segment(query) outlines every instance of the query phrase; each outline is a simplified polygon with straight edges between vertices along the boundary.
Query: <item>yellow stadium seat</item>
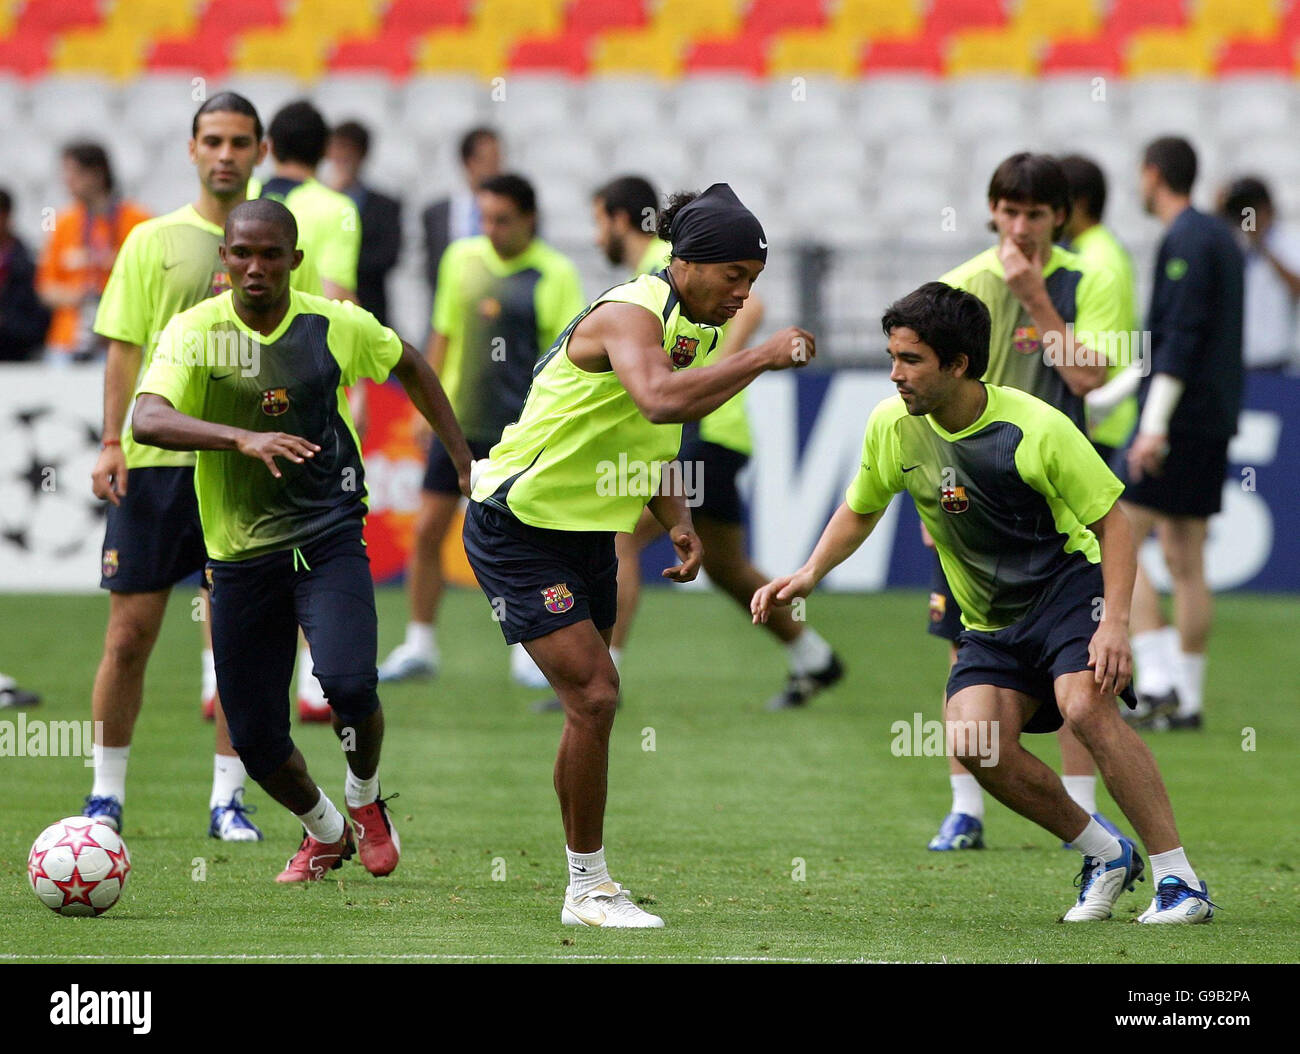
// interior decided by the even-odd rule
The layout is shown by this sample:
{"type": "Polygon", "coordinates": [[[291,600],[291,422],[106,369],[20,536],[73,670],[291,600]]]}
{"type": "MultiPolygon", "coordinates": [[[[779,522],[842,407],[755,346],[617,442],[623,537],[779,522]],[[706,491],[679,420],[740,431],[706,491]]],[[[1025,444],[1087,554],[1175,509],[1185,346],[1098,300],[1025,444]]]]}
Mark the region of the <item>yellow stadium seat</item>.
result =
{"type": "Polygon", "coordinates": [[[504,73],[507,46],[506,39],[495,33],[486,33],[477,28],[461,29],[434,30],[422,39],[417,49],[416,68],[422,73],[467,73],[490,79],[504,73]]]}
{"type": "Polygon", "coordinates": [[[864,38],[856,35],[818,30],[795,29],[782,32],[774,37],[769,48],[768,67],[771,75],[826,75],[851,78],[857,75],[864,38]]]}
{"type": "Polygon", "coordinates": [[[1091,37],[1099,31],[1101,24],[1101,13],[1095,0],[1023,0],[1013,22],[1013,28],[1029,36],[1049,39],[1061,37],[1091,37]]]}
{"type": "Polygon", "coordinates": [[[109,33],[98,27],[69,30],[60,36],[52,51],[52,68],[61,73],[91,74],[124,80],[138,75],[143,65],[146,36],[138,31],[109,33]]]}
{"type": "Polygon", "coordinates": [[[284,28],[297,35],[313,35],[335,39],[346,36],[370,36],[376,32],[380,23],[379,14],[374,4],[352,0],[307,0],[296,7],[284,28]]]}
{"type": "Polygon", "coordinates": [[[232,64],[237,71],[248,73],[278,72],[294,76],[301,80],[314,80],[323,72],[329,43],[327,36],[308,34],[278,28],[250,30],[241,35],[233,45],[232,64]]]}
{"type": "Polygon", "coordinates": [[[11,33],[18,11],[21,6],[22,0],[0,0],[0,38],[8,37],[11,33]]]}
{"type": "Polygon", "coordinates": [[[594,40],[591,55],[591,69],[593,73],[623,75],[646,75],[673,78],[681,74],[684,45],[683,39],[678,33],[652,30],[617,30],[604,33],[594,40]]]}
{"type": "Polygon", "coordinates": [[[682,39],[693,39],[735,36],[743,28],[736,0],[664,0],[655,12],[651,32],[660,33],[682,39]]]}
{"type": "Polygon", "coordinates": [[[127,0],[115,4],[105,22],[105,32],[112,34],[135,32],[142,36],[185,36],[193,29],[197,21],[196,3],[190,2],[174,2],[170,0],[127,0]]]}
{"type": "Polygon", "coordinates": [[[908,37],[918,34],[922,27],[922,5],[914,0],[844,0],[832,15],[831,30],[839,36],[850,35],[873,39],[887,37],[908,37]]]}
{"type": "Polygon", "coordinates": [[[516,38],[526,36],[553,36],[558,34],[562,28],[564,3],[560,0],[482,0],[475,13],[474,27],[486,34],[490,34],[500,38],[516,38]]]}
{"type": "Polygon", "coordinates": [[[1125,57],[1125,73],[1129,76],[1149,76],[1182,75],[1209,76],[1213,70],[1213,46],[1210,39],[1194,31],[1162,29],[1150,29],[1136,32],[1129,40],[1125,57]]]}
{"type": "Polygon", "coordinates": [[[1278,6],[1263,0],[1197,0],[1192,6],[1192,27],[1203,35],[1222,38],[1239,37],[1269,37],[1274,35],[1278,28],[1278,6]]]}
{"type": "Polygon", "coordinates": [[[1039,63],[1038,46],[1033,38],[1014,29],[970,29],[956,33],[950,42],[946,68],[949,75],[960,76],[1002,74],[1033,76],[1037,73],[1039,63]]]}

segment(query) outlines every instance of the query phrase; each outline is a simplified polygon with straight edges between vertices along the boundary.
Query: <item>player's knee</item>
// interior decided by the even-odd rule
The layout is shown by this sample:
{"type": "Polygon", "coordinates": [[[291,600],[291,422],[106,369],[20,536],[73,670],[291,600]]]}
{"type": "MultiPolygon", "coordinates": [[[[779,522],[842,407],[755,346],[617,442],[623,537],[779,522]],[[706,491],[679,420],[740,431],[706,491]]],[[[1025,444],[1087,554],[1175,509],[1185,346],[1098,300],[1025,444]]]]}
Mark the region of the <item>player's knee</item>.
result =
{"type": "Polygon", "coordinates": [[[1107,719],[1106,704],[1100,700],[1084,694],[1077,694],[1059,701],[1058,708],[1063,718],[1065,726],[1079,738],[1086,742],[1090,740],[1095,732],[1107,719]]]}
{"type": "Polygon", "coordinates": [[[608,728],[612,724],[619,700],[619,680],[616,670],[595,676],[570,696],[566,710],[571,718],[595,726],[608,728]]]}
{"type": "Polygon", "coordinates": [[[106,637],[105,649],[107,658],[118,667],[137,667],[146,664],[156,638],[156,633],[147,625],[137,619],[122,619],[114,622],[110,627],[106,637]]]}
{"type": "Polygon", "coordinates": [[[259,784],[272,775],[289,760],[293,753],[293,743],[287,730],[270,732],[264,729],[256,729],[230,722],[229,727],[231,742],[250,777],[259,784]]]}
{"type": "Polygon", "coordinates": [[[350,724],[363,719],[374,713],[379,707],[379,700],[376,689],[377,676],[374,672],[362,673],[322,673],[318,668],[315,673],[321,685],[323,694],[336,715],[346,723],[350,724]]]}

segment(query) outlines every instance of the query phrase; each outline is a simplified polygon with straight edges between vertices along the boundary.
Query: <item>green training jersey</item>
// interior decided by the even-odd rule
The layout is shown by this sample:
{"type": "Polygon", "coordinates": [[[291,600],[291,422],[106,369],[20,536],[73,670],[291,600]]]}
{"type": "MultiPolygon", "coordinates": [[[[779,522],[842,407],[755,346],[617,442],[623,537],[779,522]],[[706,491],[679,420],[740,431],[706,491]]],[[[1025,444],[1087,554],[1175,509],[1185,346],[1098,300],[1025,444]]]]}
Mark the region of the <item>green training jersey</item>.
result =
{"type": "MultiPolygon", "coordinates": [[[[1059,371],[1046,360],[1046,352],[1067,350],[1059,344],[1047,347],[1027,311],[1007,286],[996,246],[992,247],[942,276],[940,281],[979,296],[991,314],[990,360],[982,378],[990,384],[1011,386],[1039,397],[1067,415],[1081,430],[1085,428],[1083,399],[1071,393],[1059,371]]],[[[1043,270],[1047,293],[1064,323],[1073,324],[1074,332],[1091,340],[1090,334],[1127,331],[1128,319],[1123,316],[1117,277],[1108,269],[1086,269],[1079,257],[1055,245],[1043,270]]],[[[1090,351],[1097,350],[1083,341],[1090,351]]]]}
{"type": "Polygon", "coordinates": [[[1100,544],[1088,527],[1109,511],[1124,489],[1079,429],[1054,407],[1017,389],[988,384],[986,408],[971,426],[950,434],[929,416],[911,416],[897,395],[880,403],[868,419],[860,467],[845,496],[851,510],[863,515],[884,509],[895,493],[907,490],[936,545],[947,582],[960,606],[966,628],[993,632],[1024,618],[1054,579],[1075,561],[1100,562],[1100,544]]]}
{"type": "MultiPolygon", "coordinates": [[[[1140,329],[1136,298],[1135,274],[1131,256],[1110,230],[1098,223],[1078,235],[1071,243],[1070,250],[1078,255],[1086,268],[1110,269],[1117,277],[1117,291],[1123,328],[1136,335],[1140,329]]],[[[1137,423],[1138,411],[1137,395],[1133,395],[1124,400],[1103,418],[1097,419],[1089,410],[1088,417],[1089,434],[1095,442],[1118,448],[1126,446],[1137,423]]],[[[1113,377],[1124,369],[1127,363],[1112,361],[1108,376],[1113,377]]]]}
{"type": "Polygon", "coordinates": [[[505,429],[473,489],[473,499],[500,508],[533,527],[576,531],[633,531],[644,507],[658,492],[662,464],[675,458],[681,445],[681,424],[653,424],[641,412],[613,370],[595,373],[577,368],[567,354],[569,338],[577,324],[599,305],[612,302],[634,304],[651,313],[662,327],[662,346],[674,370],[696,367],[720,343],[720,328],[692,322],[683,315],[679,299],[663,271],[638,277],[603,294],[570,323],[535,369],[533,381],[519,420],[505,429]]]}
{"type": "Polygon", "coordinates": [[[304,252],[303,262],[295,271],[291,280],[292,288],[317,295],[323,293],[322,278],[346,289],[356,291],[361,234],[360,218],[355,203],[345,195],[325,186],[314,178],[299,182],[275,176],[261,188],[260,196],[279,200],[293,213],[298,226],[298,248],[304,252]]]}
{"type": "Polygon", "coordinates": [[[195,483],[206,548],[213,560],[236,561],[293,548],[326,535],[364,515],[366,496],[361,450],[343,389],[363,377],[384,381],[403,352],[400,338],[357,305],[293,291],[286,316],[273,332],[263,337],[237,317],[230,292],[175,316],[164,331],[138,391],[163,396],[180,412],[208,421],[254,431],[278,431],[302,437],[321,446],[320,452],[300,465],[278,457],[282,478],[274,478],[264,463],[234,451],[198,451],[195,483]]]}
{"type": "MultiPolygon", "coordinates": [[[[172,212],[143,222],[130,231],[117,255],[96,313],[94,331],[103,337],[141,347],[141,377],[149,369],[159,335],[173,316],[231,287],[217,249],[223,240],[223,229],[205,220],[190,204],[172,212]]],[[[163,450],[136,443],[130,429],[130,408],[121,435],[121,446],[128,468],[191,466],[196,462],[193,452],[163,450]]]]}
{"type": "Polygon", "coordinates": [[[485,235],[452,241],[441,258],[432,322],[433,330],[447,338],[447,352],[439,376],[466,438],[494,444],[506,425],[518,419],[538,360],[585,305],[578,271],[567,257],[535,238],[520,255],[503,261],[485,235]]]}

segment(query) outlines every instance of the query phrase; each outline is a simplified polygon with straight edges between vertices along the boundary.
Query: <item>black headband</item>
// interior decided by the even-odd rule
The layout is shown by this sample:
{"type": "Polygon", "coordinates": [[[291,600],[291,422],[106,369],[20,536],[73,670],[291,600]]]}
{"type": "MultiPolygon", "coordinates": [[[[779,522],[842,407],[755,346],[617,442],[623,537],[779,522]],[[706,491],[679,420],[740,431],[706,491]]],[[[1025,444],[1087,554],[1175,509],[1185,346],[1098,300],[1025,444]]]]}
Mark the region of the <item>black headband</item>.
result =
{"type": "Polygon", "coordinates": [[[767,241],[759,221],[740,201],[727,184],[718,183],[711,186],[677,213],[671,225],[672,256],[689,262],[712,263],[754,260],[767,261],[767,241]]]}

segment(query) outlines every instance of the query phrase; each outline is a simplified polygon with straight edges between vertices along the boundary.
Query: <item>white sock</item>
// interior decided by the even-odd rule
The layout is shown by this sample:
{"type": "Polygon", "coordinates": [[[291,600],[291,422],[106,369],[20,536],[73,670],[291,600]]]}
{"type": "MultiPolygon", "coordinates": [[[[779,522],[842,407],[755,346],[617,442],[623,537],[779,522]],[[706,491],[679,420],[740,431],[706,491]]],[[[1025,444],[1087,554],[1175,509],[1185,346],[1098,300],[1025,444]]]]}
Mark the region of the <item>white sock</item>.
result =
{"type": "Polygon", "coordinates": [[[370,779],[360,779],[348,767],[345,778],[345,802],[351,808],[358,808],[372,803],[378,798],[379,788],[378,770],[370,779]]]}
{"type": "Polygon", "coordinates": [[[97,797],[113,796],[122,804],[125,799],[125,782],[130,746],[120,747],[110,747],[94,744],[94,775],[91,795],[97,797]]]}
{"type": "Polygon", "coordinates": [[[309,647],[305,645],[300,648],[298,659],[298,695],[300,699],[315,708],[327,708],[328,704],[319,681],[314,674],[314,663],[309,647]]]}
{"type": "Polygon", "coordinates": [[[1180,662],[1179,667],[1181,675],[1178,684],[1180,705],[1178,714],[1188,716],[1201,713],[1202,709],[1206,671],[1206,654],[1180,652],[1179,657],[1180,662]]]}
{"type": "Polygon", "coordinates": [[[201,697],[205,701],[217,695],[217,687],[213,652],[211,648],[204,648],[201,653],[202,675],[201,697]]]}
{"type": "Polygon", "coordinates": [[[1166,694],[1175,686],[1173,666],[1167,661],[1167,631],[1171,626],[1135,634],[1132,639],[1132,647],[1136,666],[1135,677],[1135,690],[1142,695],[1161,696],[1166,694]]]}
{"type": "Polygon", "coordinates": [[[1122,848],[1118,840],[1110,834],[1094,819],[1090,817],[1087,825],[1080,834],[1068,840],[1073,847],[1087,857],[1098,857],[1108,863],[1117,859],[1122,855],[1122,848]]]}
{"type": "Polygon", "coordinates": [[[1151,855],[1149,859],[1154,875],[1153,886],[1158,886],[1163,878],[1171,875],[1180,878],[1193,888],[1199,890],[1200,882],[1187,859],[1182,846],[1164,853],[1151,855]]]}
{"type": "Polygon", "coordinates": [[[950,775],[950,783],[952,791],[952,804],[951,811],[982,819],[984,815],[984,800],[982,790],[974,776],[966,773],[958,775],[950,775]]]}
{"type": "Polygon", "coordinates": [[[572,895],[576,897],[583,894],[605,882],[611,881],[605,861],[603,846],[594,852],[587,854],[576,853],[566,846],[566,854],[569,871],[569,883],[572,895]]]}
{"type": "Polygon", "coordinates": [[[612,646],[609,649],[611,659],[617,671],[621,672],[621,665],[623,654],[623,649],[612,646]]]}
{"type": "Polygon", "coordinates": [[[421,655],[430,655],[436,652],[437,648],[435,630],[431,623],[408,622],[405,640],[406,646],[421,655]]]}
{"type": "Polygon", "coordinates": [[[246,770],[239,757],[216,754],[214,759],[213,782],[209,808],[227,804],[238,794],[242,800],[246,779],[246,770]]]}
{"type": "Polygon", "coordinates": [[[806,627],[795,639],[785,645],[788,659],[790,672],[796,676],[824,670],[829,665],[832,653],[830,646],[812,627],[806,627]]]}
{"type": "Polygon", "coordinates": [[[337,843],[343,836],[345,823],[342,815],[329,798],[321,791],[318,803],[306,813],[297,815],[309,835],[318,841],[327,844],[337,843]]]}
{"type": "Polygon", "coordinates": [[[1096,776],[1062,775],[1062,782],[1069,797],[1091,816],[1098,811],[1096,803],[1096,776]]]}

